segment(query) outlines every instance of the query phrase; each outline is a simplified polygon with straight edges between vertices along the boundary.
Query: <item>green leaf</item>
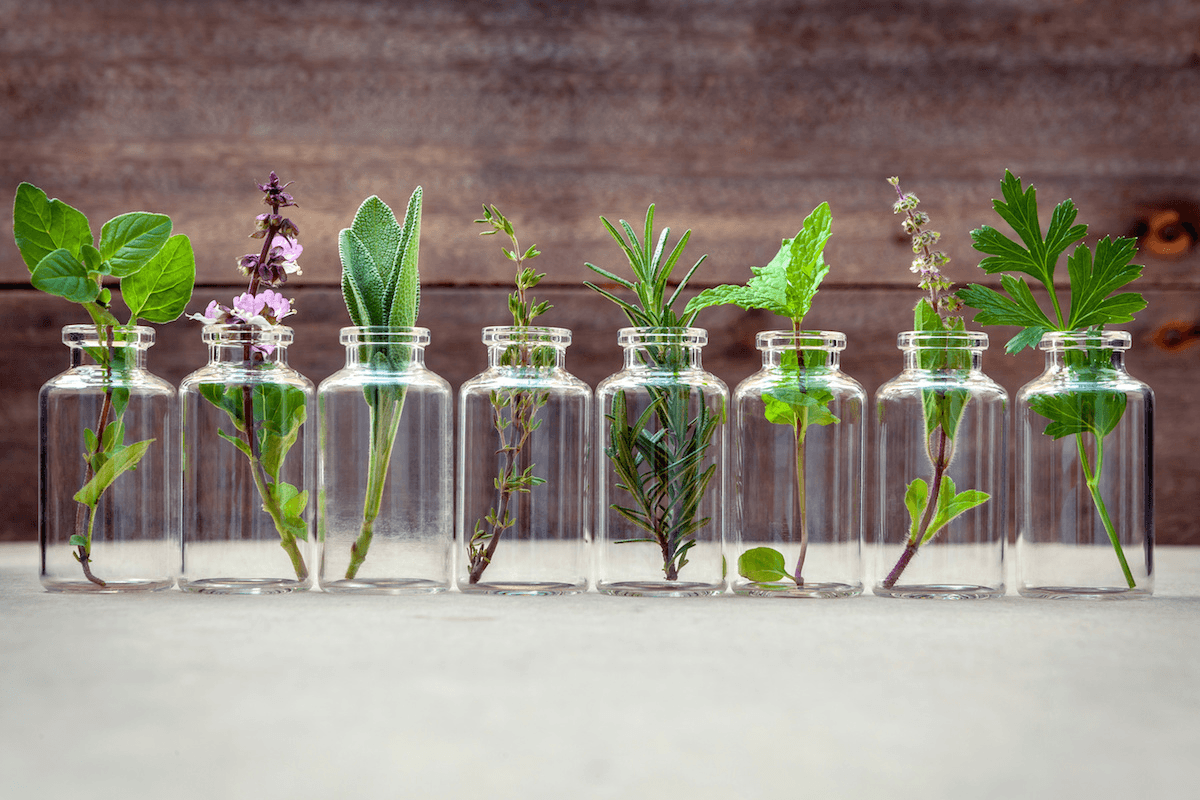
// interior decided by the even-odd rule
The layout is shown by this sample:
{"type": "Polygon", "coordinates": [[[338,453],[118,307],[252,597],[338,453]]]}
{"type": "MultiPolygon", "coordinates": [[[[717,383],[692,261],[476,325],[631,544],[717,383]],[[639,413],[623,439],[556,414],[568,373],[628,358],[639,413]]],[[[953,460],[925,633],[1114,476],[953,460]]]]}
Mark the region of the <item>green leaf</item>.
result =
{"type": "Polygon", "coordinates": [[[98,249],[89,242],[83,244],[80,248],[79,257],[89,271],[95,273],[105,273],[107,269],[103,263],[103,259],[98,249]]]}
{"type": "Polygon", "coordinates": [[[122,297],[131,312],[131,321],[138,318],[158,323],[166,323],[177,319],[183,312],[191,297],[195,281],[196,267],[192,246],[187,236],[180,234],[171,237],[145,267],[121,281],[122,297]]]}
{"type": "Polygon", "coordinates": [[[909,541],[915,541],[918,534],[919,527],[928,498],[929,488],[928,483],[920,478],[916,478],[907,487],[904,499],[905,504],[910,516],[910,528],[909,541]]]}
{"type": "Polygon", "coordinates": [[[230,418],[237,430],[245,432],[244,407],[244,399],[242,387],[237,385],[215,384],[200,384],[198,388],[201,395],[207,401],[224,411],[230,418]]]}
{"type": "Polygon", "coordinates": [[[1142,266],[1130,263],[1136,254],[1136,243],[1134,239],[1122,238],[1115,240],[1105,237],[1097,243],[1094,263],[1090,249],[1083,246],[1077,247],[1068,260],[1071,290],[1070,316],[1067,327],[1076,330],[1113,323],[1131,322],[1134,314],[1146,307],[1146,302],[1140,294],[1124,293],[1111,298],[1106,295],[1138,278],[1142,271],[1142,266]]]}
{"type": "Polygon", "coordinates": [[[805,220],[802,228],[793,239],[784,239],[777,254],[766,267],[751,267],[752,276],[745,286],[723,285],[705,290],[686,304],[685,313],[694,314],[703,308],[731,303],[745,309],[760,308],[791,319],[797,327],[810,309],[813,298],[829,269],[823,258],[822,251],[831,235],[831,213],[827,203],[821,203],[805,220]]]}
{"type": "Polygon", "coordinates": [[[1029,406],[1034,412],[1051,420],[1043,433],[1057,439],[1074,434],[1091,433],[1098,439],[1102,439],[1112,432],[1120,421],[1126,408],[1128,397],[1121,391],[1074,391],[1050,395],[1035,395],[1029,398],[1029,406]]]}
{"type": "Polygon", "coordinates": [[[758,547],[747,550],[738,557],[738,571],[741,576],[756,582],[770,582],[782,580],[793,580],[787,571],[784,556],[777,550],[767,547],[758,547]]]}
{"type": "Polygon", "coordinates": [[[90,508],[94,508],[103,493],[122,473],[133,468],[143,458],[154,439],[150,439],[132,444],[115,453],[73,497],[76,501],[90,508]]]}
{"type": "Polygon", "coordinates": [[[914,330],[924,332],[934,332],[946,330],[941,317],[926,298],[922,298],[914,308],[914,330]]]}
{"type": "Polygon", "coordinates": [[[356,326],[378,326],[384,324],[385,283],[369,247],[351,229],[343,229],[339,235],[339,252],[343,265],[342,285],[343,295],[349,315],[356,326]]]}
{"type": "Polygon", "coordinates": [[[31,282],[34,287],[49,294],[60,297],[76,303],[89,303],[97,299],[101,289],[100,285],[89,277],[86,267],[65,248],[60,248],[45,256],[32,271],[31,282]]]}
{"type": "Polygon", "coordinates": [[[1069,246],[1083,238],[1087,231],[1086,225],[1073,225],[1077,212],[1071,200],[1062,201],[1053,211],[1050,225],[1044,238],[1039,223],[1035,188],[1031,186],[1024,191],[1020,179],[1007,170],[1001,184],[1004,201],[994,199],[993,207],[1020,238],[1024,247],[987,225],[971,233],[975,249],[991,255],[979,264],[988,274],[1003,272],[1020,272],[1030,275],[1049,287],[1052,283],[1057,259],[1069,246]]]}
{"type": "Polygon", "coordinates": [[[833,394],[824,389],[809,387],[807,392],[794,385],[782,385],[773,388],[763,394],[764,415],[767,420],[776,424],[794,425],[800,423],[806,426],[816,424],[824,426],[840,422],[839,418],[829,411],[828,406],[833,399],[833,394]]]}
{"type": "Polygon", "coordinates": [[[921,543],[925,543],[932,539],[934,535],[955,518],[969,510],[987,501],[990,497],[987,493],[976,490],[968,490],[958,493],[952,479],[948,476],[943,476],[936,511],[924,536],[921,543]]]}
{"type": "Polygon", "coordinates": [[[134,274],[145,266],[165,244],[170,236],[172,227],[171,220],[166,215],[142,212],[130,212],[113,218],[102,226],[99,248],[100,255],[108,267],[107,273],[119,278],[134,274]]]}
{"type": "Polygon", "coordinates": [[[86,548],[90,546],[87,537],[79,534],[73,534],[69,539],[69,546],[82,547],[86,548]]]}
{"type": "Polygon", "coordinates": [[[419,307],[420,292],[419,283],[418,258],[423,190],[419,185],[411,195],[406,211],[400,244],[394,261],[391,266],[387,288],[389,303],[387,324],[394,327],[415,325],[419,307]]]}
{"type": "Polygon", "coordinates": [[[952,442],[970,397],[967,389],[948,389],[940,391],[931,389],[922,389],[922,395],[924,416],[926,424],[926,437],[930,436],[939,426],[952,442]]]}
{"type": "Polygon", "coordinates": [[[49,200],[44,192],[31,184],[22,182],[18,187],[14,201],[13,216],[13,232],[17,246],[28,269],[32,271],[49,255],[59,249],[66,249],[72,257],[79,258],[83,244],[91,245],[93,237],[87,219],[81,212],[57,199],[49,200]]]}
{"type": "Polygon", "coordinates": [[[218,430],[218,436],[230,443],[236,448],[249,458],[253,457],[252,451],[249,445],[244,439],[239,436],[229,434],[224,431],[218,430]]]}

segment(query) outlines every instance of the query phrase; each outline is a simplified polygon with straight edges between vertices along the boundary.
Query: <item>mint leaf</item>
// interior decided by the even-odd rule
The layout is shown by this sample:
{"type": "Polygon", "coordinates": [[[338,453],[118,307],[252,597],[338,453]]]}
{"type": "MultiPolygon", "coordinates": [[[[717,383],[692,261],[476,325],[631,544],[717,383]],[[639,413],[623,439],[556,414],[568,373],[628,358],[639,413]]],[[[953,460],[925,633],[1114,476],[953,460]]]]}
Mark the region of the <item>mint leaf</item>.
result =
{"type": "Polygon", "coordinates": [[[34,287],[49,294],[60,297],[76,303],[91,303],[99,296],[101,288],[98,283],[90,278],[86,267],[65,248],[60,248],[45,256],[31,272],[31,282],[34,287]]]}
{"type": "Polygon", "coordinates": [[[967,389],[950,389],[942,390],[922,389],[923,408],[926,425],[926,437],[930,436],[939,426],[952,443],[970,397],[967,389]]]}
{"type": "Polygon", "coordinates": [[[798,386],[790,385],[780,385],[773,388],[763,394],[764,414],[767,420],[773,423],[791,425],[800,424],[807,425],[818,424],[824,426],[840,422],[839,418],[829,411],[828,405],[833,399],[833,395],[826,389],[809,387],[806,392],[798,386]]]}
{"type": "Polygon", "coordinates": [[[947,475],[942,478],[937,507],[933,518],[921,542],[923,544],[932,539],[935,534],[955,518],[969,510],[987,501],[990,497],[987,493],[976,490],[968,490],[958,493],[954,481],[947,475]]]}
{"type": "Polygon", "coordinates": [[[756,582],[769,582],[792,579],[788,573],[783,555],[775,549],[766,547],[758,547],[746,551],[738,557],[738,571],[741,576],[756,582]]]}
{"type": "Polygon", "coordinates": [[[90,245],[93,237],[86,217],[78,210],[57,199],[49,200],[44,192],[31,184],[23,182],[18,187],[14,201],[13,216],[13,229],[15,241],[23,259],[31,272],[46,256],[59,249],[65,249],[75,258],[79,257],[83,245],[90,245]]]}
{"type": "Polygon", "coordinates": [[[777,254],[766,267],[751,267],[752,276],[745,286],[724,285],[707,289],[690,301],[685,308],[685,315],[694,314],[700,310],[714,305],[733,304],[745,309],[760,308],[791,319],[797,328],[810,309],[813,298],[829,269],[823,258],[822,251],[831,235],[831,213],[827,203],[821,203],[805,220],[802,228],[793,239],[784,239],[777,254]]]}
{"type": "Polygon", "coordinates": [[[75,494],[73,499],[90,508],[94,507],[103,493],[122,473],[133,468],[143,458],[154,439],[133,443],[113,454],[84,486],[75,494]]]}
{"type": "Polygon", "coordinates": [[[1124,413],[1127,403],[1127,397],[1123,392],[1090,390],[1069,392],[1052,395],[1035,395],[1030,397],[1029,405],[1032,410],[1052,421],[1045,428],[1044,433],[1056,439],[1075,434],[1090,433],[1101,440],[1114,430],[1124,413]]]}
{"type": "Polygon", "coordinates": [[[1106,236],[1097,243],[1094,262],[1090,249],[1083,246],[1077,247],[1068,260],[1071,291],[1070,317],[1066,327],[1076,330],[1112,323],[1132,321],[1134,313],[1146,307],[1146,302],[1139,293],[1124,293],[1111,298],[1107,295],[1138,278],[1143,266],[1130,263],[1136,254],[1136,241],[1128,238],[1112,239],[1106,236]]]}
{"type": "Polygon", "coordinates": [[[113,218],[102,226],[99,248],[100,254],[107,266],[105,273],[120,278],[134,274],[145,266],[164,245],[170,236],[172,227],[170,218],[165,215],[142,212],[130,212],[113,218]]]}
{"type": "Polygon", "coordinates": [[[139,318],[158,323],[172,322],[182,314],[191,296],[196,274],[195,259],[190,240],[183,234],[170,237],[166,243],[145,267],[121,281],[122,297],[131,312],[131,322],[139,318]]]}
{"type": "Polygon", "coordinates": [[[918,533],[920,523],[928,496],[929,488],[927,482],[920,478],[912,480],[906,489],[904,501],[910,516],[910,532],[909,537],[910,541],[915,541],[918,533]]]}

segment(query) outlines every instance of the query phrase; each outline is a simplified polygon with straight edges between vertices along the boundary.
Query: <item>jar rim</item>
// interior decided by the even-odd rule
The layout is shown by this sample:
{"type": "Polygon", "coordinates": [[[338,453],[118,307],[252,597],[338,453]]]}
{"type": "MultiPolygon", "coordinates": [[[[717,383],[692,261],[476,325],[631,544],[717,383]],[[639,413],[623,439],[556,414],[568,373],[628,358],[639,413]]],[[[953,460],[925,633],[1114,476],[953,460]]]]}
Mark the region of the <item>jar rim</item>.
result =
{"type": "Polygon", "coordinates": [[[940,349],[951,348],[965,349],[982,351],[988,348],[990,338],[986,332],[978,331],[904,331],[897,336],[897,348],[903,350],[910,350],[922,348],[936,348],[940,349]]]}
{"type": "Polygon", "coordinates": [[[844,332],[823,330],[769,330],[759,332],[756,336],[756,348],[762,351],[778,349],[793,349],[798,346],[802,349],[818,349],[834,352],[839,352],[845,349],[847,340],[844,332]]]}
{"type": "MultiPolygon", "coordinates": [[[[147,348],[155,343],[156,330],[150,326],[139,325],[135,326],[113,326],[113,347],[128,347],[147,348]]],[[[73,347],[98,346],[108,346],[108,340],[99,334],[94,324],[83,323],[63,326],[62,339],[63,344],[73,347]]]]}
{"type": "Polygon", "coordinates": [[[692,327],[625,327],[618,330],[618,344],[624,347],[648,345],[669,345],[702,346],[708,344],[708,331],[702,328],[692,327]]]}
{"type": "Polygon", "coordinates": [[[245,323],[216,323],[203,326],[202,340],[209,344],[240,345],[246,344],[267,345],[278,347],[285,347],[291,344],[294,338],[294,330],[290,327],[279,325],[264,327],[253,326],[245,323]]]}
{"type": "Polygon", "coordinates": [[[1131,347],[1132,337],[1128,331],[1119,330],[1107,331],[1088,331],[1052,331],[1044,333],[1037,347],[1044,351],[1060,351],[1068,349],[1086,349],[1101,348],[1124,351],[1131,347]]]}
{"type": "Polygon", "coordinates": [[[485,326],[481,332],[481,339],[484,344],[491,346],[506,346],[512,344],[530,344],[566,347],[570,345],[572,340],[572,331],[565,328],[545,326],[485,326]]]}
{"type": "Polygon", "coordinates": [[[341,328],[339,332],[340,343],[345,346],[352,346],[372,344],[401,344],[417,346],[423,346],[428,345],[430,338],[430,332],[428,328],[414,326],[347,326],[341,328]]]}

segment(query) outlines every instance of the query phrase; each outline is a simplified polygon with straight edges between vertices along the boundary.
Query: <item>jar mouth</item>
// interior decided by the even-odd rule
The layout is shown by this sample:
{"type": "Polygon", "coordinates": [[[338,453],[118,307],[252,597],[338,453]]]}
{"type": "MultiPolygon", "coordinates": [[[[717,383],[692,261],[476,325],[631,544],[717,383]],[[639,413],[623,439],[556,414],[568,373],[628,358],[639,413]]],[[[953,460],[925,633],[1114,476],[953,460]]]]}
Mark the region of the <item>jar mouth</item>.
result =
{"type": "Polygon", "coordinates": [[[989,342],[988,333],[976,331],[906,331],[899,334],[897,340],[897,345],[900,350],[931,349],[945,349],[950,348],[980,351],[987,349],[989,342]]]}
{"type": "Polygon", "coordinates": [[[1061,351],[1071,349],[1097,349],[1126,350],[1131,347],[1132,337],[1128,331],[1052,331],[1044,334],[1037,347],[1044,351],[1061,351]]]}
{"type": "MultiPolygon", "coordinates": [[[[62,340],[64,344],[74,347],[108,347],[107,329],[102,337],[94,324],[73,324],[62,327],[62,340]]],[[[148,326],[112,326],[112,346],[117,347],[126,347],[147,348],[155,343],[155,330],[148,326]]]]}
{"type": "Polygon", "coordinates": [[[483,344],[491,346],[503,346],[528,344],[566,347],[571,344],[572,332],[565,328],[540,326],[513,326],[487,326],[482,329],[481,336],[483,344]]]}
{"type": "Polygon", "coordinates": [[[402,344],[406,345],[425,346],[430,343],[430,330],[424,327],[394,326],[348,326],[340,329],[340,343],[345,346],[402,344]]]}
{"type": "Polygon", "coordinates": [[[635,346],[661,346],[670,345],[693,346],[705,346],[708,341],[708,331],[702,328],[688,327],[628,327],[618,330],[618,344],[624,347],[635,346]]]}
{"type": "Polygon", "coordinates": [[[794,349],[798,347],[802,349],[819,349],[831,352],[839,352],[845,349],[846,337],[844,333],[837,331],[807,330],[796,331],[788,330],[760,331],[756,336],[756,348],[762,351],[794,349]]]}
{"type": "Polygon", "coordinates": [[[294,336],[293,328],[285,326],[258,327],[243,323],[239,324],[218,323],[204,326],[201,337],[205,343],[212,345],[251,345],[285,347],[292,343],[294,336]]]}

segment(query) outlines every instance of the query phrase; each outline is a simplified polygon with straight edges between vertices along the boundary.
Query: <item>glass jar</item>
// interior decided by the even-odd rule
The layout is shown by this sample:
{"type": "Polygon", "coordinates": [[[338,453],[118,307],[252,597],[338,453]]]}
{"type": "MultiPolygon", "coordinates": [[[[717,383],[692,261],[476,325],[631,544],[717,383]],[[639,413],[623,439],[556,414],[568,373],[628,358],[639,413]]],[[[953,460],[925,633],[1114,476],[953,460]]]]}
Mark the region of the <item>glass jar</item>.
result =
{"type": "Polygon", "coordinates": [[[1100,332],[1052,332],[1044,335],[1039,345],[1046,355],[1045,372],[1018,392],[1017,568],[1019,594],[1031,597],[1103,599],[1149,597],[1153,590],[1153,393],[1147,385],[1128,375],[1123,358],[1132,341],[1129,333],[1121,331],[1100,332]]]}
{"type": "Polygon", "coordinates": [[[572,333],[564,328],[496,326],[482,330],[482,340],[488,350],[489,368],[462,385],[459,392],[458,525],[460,543],[457,583],[460,592],[541,595],[585,592],[588,585],[588,438],[591,408],[591,387],[565,371],[565,355],[572,333]]]}
{"type": "Polygon", "coordinates": [[[608,594],[642,596],[687,596],[717,594],[726,588],[723,559],[727,385],[701,367],[701,349],[707,342],[707,331],[696,328],[624,328],[617,338],[624,350],[624,368],[601,383],[596,391],[602,416],[598,429],[599,470],[597,499],[596,562],[597,590],[608,594]]]}
{"type": "Polygon", "coordinates": [[[202,337],[209,347],[209,364],[185,378],[179,389],[182,424],[182,506],[183,570],[179,587],[194,592],[251,594],[284,592],[310,588],[312,487],[314,448],[305,423],[312,404],[313,384],[287,365],[286,350],[293,338],[292,329],[281,326],[262,328],[240,324],[206,325],[202,337]]]}
{"type": "Polygon", "coordinates": [[[320,437],[318,465],[318,538],[322,545],[318,580],[322,590],[336,592],[405,593],[442,591],[450,587],[453,532],[452,501],[452,405],[450,384],[425,367],[424,351],[430,340],[427,328],[399,327],[342,327],[339,339],[346,349],[346,366],[319,384],[320,437]]]}
{"type": "Polygon", "coordinates": [[[843,333],[827,331],[768,331],[757,334],[756,345],[762,353],[762,369],[742,382],[734,392],[733,513],[729,531],[732,590],[738,594],[771,597],[848,597],[862,593],[862,545],[865,430],[861,419],[866,397],[863,387],[840,371],[839,358],[846,341],[843,333]]]}
{"type": "Polygon", "coordinates": [[[906,332],[897,337],[905,361],[902,374],[881,386],[876,394],[877,414],[878,521],[874,593],[881,596],[947,599],[997,598],[1005,593],[1003,553],[1006,531],[1007,393],[981,371],[982,354],[989,342],[986,333],[961,331],[906,332]]]}
{"type": "Polygon", "coordinates": [[[41,554],[40,579],[46,590],[68,592],[114,592],[170,589],[179,570],[179,541],[177,529],[174,458],[175,406],[174,387],[146,371],[146,350],[154,344],[155,330],[144,326],[102,328],[86,324],[63,327],[62,340],[70,349],[70,369],[45,383],[39,394],[39,538],[41,554]]]}

